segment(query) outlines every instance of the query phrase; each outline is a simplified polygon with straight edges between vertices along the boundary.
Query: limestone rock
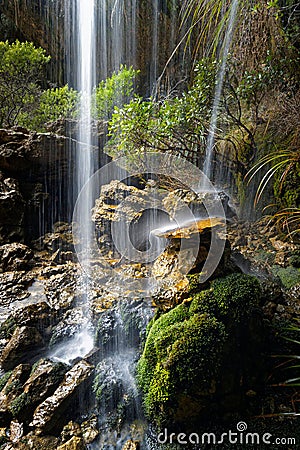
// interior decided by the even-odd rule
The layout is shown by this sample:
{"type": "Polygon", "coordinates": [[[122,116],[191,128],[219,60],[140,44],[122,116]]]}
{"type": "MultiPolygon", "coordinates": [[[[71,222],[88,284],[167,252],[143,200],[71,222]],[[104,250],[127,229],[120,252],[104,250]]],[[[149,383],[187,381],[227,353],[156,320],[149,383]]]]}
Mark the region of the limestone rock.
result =
{"type": "Polygon", "coordinates": [[[98,436],[99,435],[99,431],[97,427],[97,423],[98,421],[96,416],[93,416],[93,417],[86,421],[81,424],[82,435],[85,443],[88,444],[92,443],[98,436]]]}
{"type": "Polygon", "coordinates": [[[18,446],[11,447],[10,450],[56,450],[59,444],[59,439],[53,436],[48,436],[40,437],[33,435],[27,435],[16,445],[18,446]]]}
{"type": "Polygon", "coordinates": [[[78,397],[82,388],[89,379],[93,371],[93,366],[83,360],[82,360],[65,374],[64,379],[54,393],[37,407],[34,413],[33,419],[30,425],[31,427],[36,428],[36,432],[39,433],[54,432],[58,430],[61,430],[64,424],[68,419],[68,414],[73,412],[74,405],[78,404],[78,397]]]}
{"type": "Polygon", "coordinates": [[[77,423],[73,421],[71,421],[65,425],[63,429],[61,434],[62,442],[64,443],[68,441],[73,437],[81,437],[82,434],[80,425],[77,423]]]}
{"type": "Polygon", "coordinates": [[[57,446],[57,450],[86,450],[87,447],[86,446],[82,438],[80,437],[73,436],[70,440],[63,444],[58,447],[57,446]]]}
{"type": "MultiPolygon", "coordinates": [[[[24,327],[24,326],[32,328],[33,327],[37,329],[47,341],[47,328],[50,324],[54,324],[56,323],[54,311],[50,307],[46,302],[42,301],[37,303],[26,305],[22,307],[11,313],[7,319],[1,324],[0,331],[0,336],[3,338],[10,338],[17,327],[24,327]]],[[[1,273],[0,276],[1,279],[1,273]]]]}
{"type": "Polygon", "coordinates": [[[122,450],[138,450],[140,449],[140,445],[138,441],[128,440],[123,447],[122,450]]]}
{"type": "Polygon", "coordinates": [[[13,243],[11,244],[7,244],[0,246],[0,272],[11,271],[17,271],[26,269],[28,263],[33,257],[33,251],[27,246],[23,244],[19,243],[13,243]]]}
{"type": "Polygon", "coordinates": [[[59,384],[62,380],[66,371],[66,366],[61,363],[56,363],[46,359],[42,359],[34,367],[30,376],[26,382],[23,387],[23,391],[29,396],[31,405],[37,404],[47,397],[53,393],[59,384]]]}
{"type": "Polygon", "coordinates": [[[10,425],[10,441],[14,443],[15,443],[19,442],[23,435],[23,424],[16,421],[12,421],[10,425]]]}
{"type": "MultiPolygon", "coordinates": [[[[35,277],[31,273],[22,271],[15,271],[13,272],[8,272],[0,273],[0,306],[5,307],[5,311],[4,318],[8,316],[10,312],[10,306],[16,301],[21,301],[25,299],[30,295],[27,289],[32,283],[35,277]]],[[[2,334],[1,331],[2,325],[0,329],[0,334],[2,334]]]]}
{"type": "Polygon", "coordinates": [[[36,328],[32,327],[23,326],[16,328],[10,340],[3,350],[0,361],[3,369],[8,371],[18,364],[26,361],[38,350],[42,347],[44,343],[43,339],[41,335],[36,328]]]}

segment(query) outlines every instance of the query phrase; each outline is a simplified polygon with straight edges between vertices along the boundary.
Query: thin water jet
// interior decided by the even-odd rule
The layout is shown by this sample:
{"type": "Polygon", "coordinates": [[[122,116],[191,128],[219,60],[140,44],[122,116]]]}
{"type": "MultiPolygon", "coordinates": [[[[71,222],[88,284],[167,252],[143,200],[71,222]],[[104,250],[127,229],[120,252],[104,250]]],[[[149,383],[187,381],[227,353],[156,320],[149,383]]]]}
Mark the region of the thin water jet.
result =
{"type": "Polygon", "coordinates": [[[227,62],[232,41],[233,32],[239,4],[239,0],[233,0],[233,1],[230,7],[230,12],[223,45],[221,53],[220,66],[217,73],[212,110],[209,128],[209,132],[207,141],[205,157],[203,167],[203,172],[207,176],[203,178],[204,185],[199,188],[205,191],[207,180],[212,177],[212,161],[215,144],[215,136],[217,128],[220,103],[224,82],[227,62]]]}

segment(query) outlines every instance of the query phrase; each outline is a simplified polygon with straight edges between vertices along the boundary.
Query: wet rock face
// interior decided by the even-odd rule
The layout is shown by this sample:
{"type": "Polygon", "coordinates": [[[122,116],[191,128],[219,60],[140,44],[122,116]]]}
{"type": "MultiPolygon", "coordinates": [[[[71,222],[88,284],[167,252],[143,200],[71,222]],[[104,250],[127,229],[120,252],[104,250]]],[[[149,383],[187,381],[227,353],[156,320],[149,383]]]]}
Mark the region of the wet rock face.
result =
{"type": "Polygon", "coordinates": [[[67,169],[72,165],[69,156],[68,142],[67,138],[50,133],[31,133],[21,127],[16,127],[10,130],[0,129],[0,243],[27,240],[39,237],[39,214],[44,211],[45,230],[50,229],[52,218],[49,210],[54,210],[59,197],[63,205],[60,210],[66,212],[66,218],[70,213],[71,206],[66,202],[66,177],[67,169]],[[57,190],[58,183],[64,193],[60,194],[57,190]]]}
{"type": "Polygon", "coordinates": [[[23,244],[17,243],[13,243],[11,244],[7,244],[0,246],[0,272],[13,271],[25,270],[28,266],[28,262],[33,258],[33,251],[28,247],[23,244]]]}
{"type": "Polygon", "coordinates": [[[15,179],[6,177],[4,173],[1,170],[1,164],[0,167],[0,241],[3,243],[12,240],[22,239],[24,235],[23,226],[25,202],[20,191],[18,183],[15,179]]]}
{"type": "Polygon", "coordinates": [[[83,360],[79,362],[66,373],[64,379],[54,393],[38,406],[34,413],[34,415],[30,427],[35,428],[37,433],[44,433],[61,431],[62,427],[68,421],[68,414],[72,413],[72,409],[78,407],[78,402],[80,393],[88,381],[93,371],[93,366],[85,361],[83,360]]]}
{"type": "Polygon", "coordinates": [[[42,359],[33,367],[32,372],[30,376],[27,380],[23,387],[23,391],[30,397],[30,401],[31,407],[39,403],[53,393],[58,385],[62,380],[65,373],[67,369],[65,365],[61,363],[56,363],[46,359],[42,359]]]}
{"type": "Polygon", "coordinates": [[[1,365],[4,370],[10,370],[17,364],[27,360],[28,361],[30,355],[34,356],[33,355],[43,347],[44,342],[42,337],[36,328],[23,326],[24,327],[17,327],[14,332],[10,340],[3,350],[0,358],[1,365]]]}

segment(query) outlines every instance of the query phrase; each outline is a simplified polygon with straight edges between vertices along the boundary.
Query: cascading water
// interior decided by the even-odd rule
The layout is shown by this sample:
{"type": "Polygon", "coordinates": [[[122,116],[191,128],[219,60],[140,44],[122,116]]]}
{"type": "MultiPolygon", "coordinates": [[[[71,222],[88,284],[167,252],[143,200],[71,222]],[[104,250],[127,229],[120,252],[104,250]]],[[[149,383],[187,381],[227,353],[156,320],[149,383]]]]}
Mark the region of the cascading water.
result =
{"type": "MultiPolygon", "coordinates": [[[[67,67],[70,72],[66,75],[71,81],[74,77],[73,72],[75,64],[77,69],[75,82],[80,95],[79,115],[78,128],[75,151],[76,151],[75,177],[73,178],[75,186],[74,192],[77,196],[93,173],[96,165],[93,148],[94,144],[92,129],[92,93],[95,83],[96,74],[95,61],[96,36],[95,31],[95,13],[96,9],[95,0],[76,0],[75,5],[66,4],[66,19],[71,20],[74,32],[70,39],[76,39],[76,43],[72,43],[73,52],[68,57],[76,56],[75,62],[69,60],[67,67]]],[[[93,347],[93,338],[91,328],[91,319],[89,311],[89,302],[90,280],[89,273],[85,276],[78,286],[78,295],[81,299],[84,321],[79,331],[67,344],[60,347],[53,353],[53,358],[66,362],[71,361],[78,357],[84,357],[93,347]]],[[[84,197],[78,206],[79,210],[77,226],[81,229],[81,250],[86,261],[85,268],[89,272],[89,266],[92,256],[92,229],[90,223],[90,216],[93,203],[93,188],[89,187],[83,191],[84,197]]],[[[67,45],[67,49],[71,48],[67,45]]]]}
{"type": "MultiPolygon", "coordinates": [[[[220,59],[220,65],[216,79],[216,85],[215,89],[210,123],[205,156],[203,167],[203,172],[209,180],[212,176],[212,161],[215,142],[215,135],[217,127],[219,110],[222,91],[223,87],[226,68],[230,48],[232,40],[233,31],[239,3],[239,0],[234,0],[230,7],[230,12],[226,29],[225,37],[220,59]]],[[[201,186],[203,191],[208,186],[201,186]]]]}

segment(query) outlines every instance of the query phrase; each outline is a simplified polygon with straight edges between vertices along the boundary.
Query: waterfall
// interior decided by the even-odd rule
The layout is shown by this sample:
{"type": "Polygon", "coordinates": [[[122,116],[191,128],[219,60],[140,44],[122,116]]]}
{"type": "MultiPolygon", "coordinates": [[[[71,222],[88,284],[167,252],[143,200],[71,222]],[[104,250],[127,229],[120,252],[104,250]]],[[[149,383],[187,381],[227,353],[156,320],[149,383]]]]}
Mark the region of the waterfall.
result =
{"type": "MultiPolygon", "coordinates": [[[[75,173],[73,173],[73,191],[77,197],[96,169],[96,162],[94,152],[94,143],[92,128],[92,94],[95,84],[96,75],[95,54],[96,45],[95,22],[95,0],[78,0],[73,4],[66,2],[66,21],[65,25],[66,31],[71,23],[73,29],[69,31],[66,50],[71,52],[66,54],[67,60],[67,79],[70,83],[74,82],[80,96],[78,129],[76,137],[76,144],[74,150],[76,154],[75,161],[75,173]]],[[[78,333],[69,341],[54,351],[51,357],[64,362],[70,362],[79,357],[84,357],[93,347],[93,339],[91,327],[91,319],[89,309],[89,302],[90,282],[89,273],[86,273],[83,280],[80,279],[77,289],[83,311],[84,321],[78,333]]],[[[83,190],[83,196],[77,206],[78,212],[77,218],[78,226],[81,230],[81,250],[84,255],[85,262],[85,270],[89,272],[89,266],[92,256],[92,230],[90,218],[92,206],[94,202],[92,188],[89,184],[87,189],[83,190]]]]}
{"type": "MultiPolygon", "coordinates": [[[[213,176],[212,165],[213,152],[215,143],[215,135],[217,127],[219,109],[225,74],[226,68],[230,47],[232,40],[233,31],[239,3],[239,0],[233,0],[233,1],[230,7],[230,11],[225,36],[224,43],[222,47],[220,61],[220,66],[217,73],[213,104],[210,122],[209,131],[206,148],[205,158],[203,166],[203,171],[207,178],[209,179],[213,176]]],[[[200,187],[205,190],[207,186],[200,187]]]]}
{"type": "MultiPolygon", "coordinates": [[[[95,84],[95,50],[96,46],[95,29],[95,0],[77,0],[76,4],[78,33],[77,34],[78,44],[77,86],[80,93],[80,113],[78,135],[78,142],[76,150],[77,184],[78,192],[81,190],[85,183],[89,180],[95,169],[95,163],[92,148],[93,143],[92,130],[92,116],[91,112],[92,96],[92,91],[95,84]]],[[[93,195],[91,188],[84,190],[85,198],[79,203],[79,215],[81,234],[83,238],[83,251],[85,252],[87,260],[91,260],[91,244],[92,230],[90,224],[90,217],[93,204],[93,195]]],[[[88,293],[89,286],[86,284],[86,297],[88,293]]]]}

